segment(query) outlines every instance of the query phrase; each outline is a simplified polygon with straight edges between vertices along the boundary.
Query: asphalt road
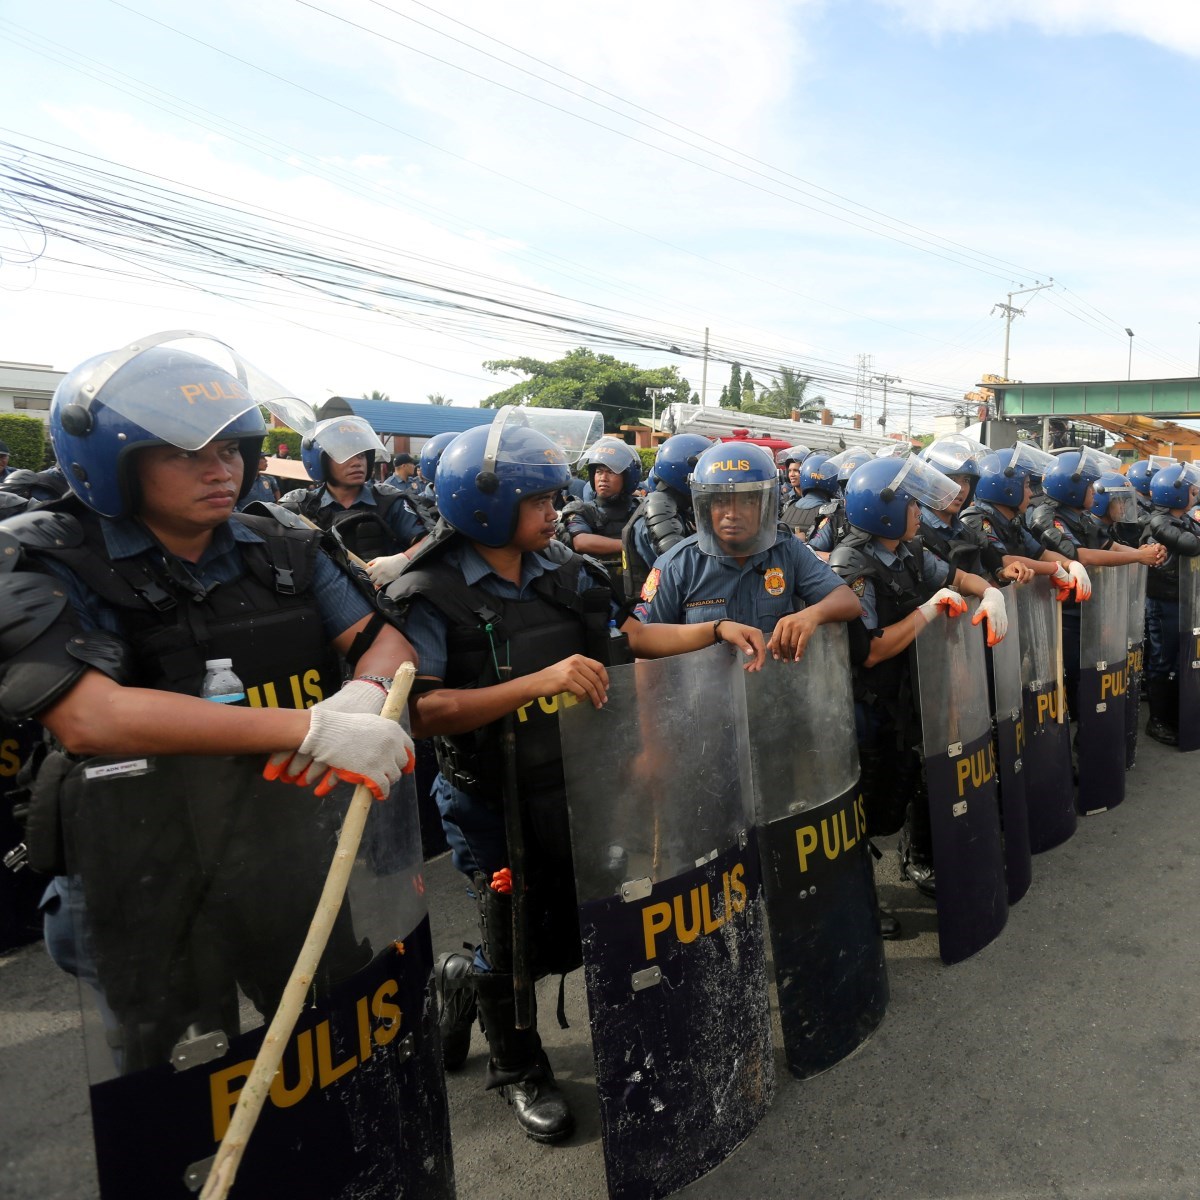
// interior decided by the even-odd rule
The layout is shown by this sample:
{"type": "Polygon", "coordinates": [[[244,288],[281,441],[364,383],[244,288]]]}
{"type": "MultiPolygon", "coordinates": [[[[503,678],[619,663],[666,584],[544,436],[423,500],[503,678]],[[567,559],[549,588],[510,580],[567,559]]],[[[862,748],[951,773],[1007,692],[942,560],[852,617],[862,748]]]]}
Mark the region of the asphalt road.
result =
{"type": "MultiPolygon", "coordinates": [[[[817,1079],[796,1083],[778,1058],[777,1098],[761,1126],[729,1161],[685,1192],[693,1197],[779,1197],[992,1200],[1200,1196],[1200,953],[1191,923],[1200,886],[1200,849],[1192,833],[1200,807],[1199,759],[1143,741],[1123,807],[1083,821],[1071,842],[1034,860],[1034,881],[998,941],[969,961],[947,969],[938,959],[932,906],[897,879],[894,854],[878,867],[881,896],[905,921],[906,938],[887,947],[892,999],[884,1025],[857,1054],[817,1079]]],[[[74,981],[58,973],[35,944],[0,958],[0,1198],[7,1200],[87,1200],[96,1190],[74,981]]],[[[601,1197],[606,1195],[581,980],[578,973],[567,980],[569,1031],[544,1020],[550,1057],[579,1117],[579,1130],[566,1146],[546,1149],[517,1136],[504,1102],[481,1089],[485,1053],[478,1032],[467,1067],[448,1079],[459,1195],[465,1198],[601,1197]]],[[[471,908],[447,859],[429,864],[428,879],[438,948],[452,948],[471,933],[471,908]]],[[[545,982],[541,1011],[552,1014],[557,980],[545,982]]]]}

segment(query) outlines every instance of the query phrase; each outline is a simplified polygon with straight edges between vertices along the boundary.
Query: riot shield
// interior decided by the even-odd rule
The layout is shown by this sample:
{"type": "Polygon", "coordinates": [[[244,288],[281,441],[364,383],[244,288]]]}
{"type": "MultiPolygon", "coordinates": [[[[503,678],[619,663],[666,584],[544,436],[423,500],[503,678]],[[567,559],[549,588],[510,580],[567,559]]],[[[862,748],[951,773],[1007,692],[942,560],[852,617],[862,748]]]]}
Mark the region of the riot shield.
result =
{"type": "Polygon", "coordinates": [[[47,882],[45,877],[29,867],[24,815],[20,810],[28,801],[28,792],[21,785],[18,774],[31,755],[38,740],[38,727],[32,721],[18,724],[0,723],[0,874],[0,952],[34,941],[41,936],[41,921],[37,905],[47,882]]]}
{"type": "Polygon", "coordinates": [[[1178,745],[1179,751],[1191,751],[1200,748],[1200,558],[1179,555],[1178,560],[1179,586],[1179,638],[1178,665],[1176,670],[1179,698],[1178,745]]]}
{"type": "Polygon", "coordinates": [[[1022,757],[1031,850],[1034,855],[1057,846],[1073,835],[1077,823],[1069,733],[1059,681],[1061,677],[1059,625],[1052,585],[1042,575],[1017,589],[1023,699],[1026,740],[1022,757]]]}
{"type": "Polygon", "coordinates": [[[948,965],[969,957],[998,936],[1007,921],[1008,907],[987,683],[983,629],[970,623],[971,612],[953,620],[939,614],[915,639],[925,768],[936,874],[939,950],[948,965]]]}
{"type": "Polygon", "coordinates": [[[1144,667],[1145,610],[1148,567],[1144,564],[1128,564],[1129,580],[1128,586],[1129,614],[1127,636],[1127,651],[1125,707],[1126,728],[1126,769],[1132,768],[1136,762],[1141,690],[1144,667]]]}
{"type": "Polygon", "coordinates": [[[1010,905],[1016,903],[1028,890],[1032,875],[1029,824],[1022,757],[1025,743],[1025,722],[1022,704],[1021,665],[1017,588],[1011,585],[1003,590],[1008,622],[1008,633],[1002,641],[990,649],[990,655],[999,788],[1008,900],[1010,905]]]}
{"type": "Polygon", "coordinates": [[[1078,784],[1077,809],[1081,815],[1092,815],[1112,808],[1123,802],[1125,791],[1125,698],[1128,680],[1127,674],[1129,606],[1128,593],[1129,581],[1128,568],[1123,565],[1091,569],[1092,596],[1081,605],[1080,670],[1078,689],[1078,784]]]}
{"type": "MultiPolygon", "coordinates": [[[[351,791],[345,785],[321,800],[310,790],[262,780],[263,758],[251,757],[89,759],[72,767],[60,794],[70,879],[100,1190],[102,1200],[186,1200],[203,1184],[314,913],[351,791]]],[[[239,1170],[234,1195],[348,1199],[375,1195],[439,1198],[455,1194],[448,1116],[432,978],[433,958],[412,776],[382,804],[373,804],[343,906],[239,1170]]]]}
{"type": "Polygon", "coordinates": [[[743,671],[727,646],[609,669],[608,703],[600,711],[583,703],[562,709],[559,719],[609,1195],[618,1198],[666,1197],[719,1164],[751,1133],[767,1109],[774,1084],[759,866],[749,824],[751,794],[743,671]]]}
{"type": "Polygon", "coordinates": [[[762,671],[745,677],[748,725],[755,794],[755,816],[785,1053],[790,1071],[801,1079],[821,1072],[852,1052],[872,1034],[884,1016],[889,994],[859,777],[852,691],[845,625],[819,626],[799,663],[767,661],[762,671]]]}

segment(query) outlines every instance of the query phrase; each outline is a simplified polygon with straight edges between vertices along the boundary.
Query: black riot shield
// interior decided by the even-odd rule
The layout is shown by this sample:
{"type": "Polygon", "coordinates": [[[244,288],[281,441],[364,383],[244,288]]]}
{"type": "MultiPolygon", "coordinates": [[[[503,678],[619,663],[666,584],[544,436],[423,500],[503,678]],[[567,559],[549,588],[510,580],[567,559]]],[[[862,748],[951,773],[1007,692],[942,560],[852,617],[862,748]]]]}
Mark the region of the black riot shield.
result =
{"type": "Polygon", "coordinates": [[[1008,620],[1008,633],[1002,641],[990,649],[995,735],[1008,902],[1015,905],[1028,889],[1032,876],[1029,824],[1022,757],[1025,743],[1025,722],[1022,704],[1021,666],[1017,588],[1010,586],[1003,590],[1008,620]]]}
{"type": "Polygon", "coordinates": [[[609,1195],[618,1198],[666,1197],[719,1164],[750,1134],[767,1109],[774,1087],[760,875],[749,817],[751,795],[743,671],[727,646],[609,670],[608,702],[601,711],[583,703],[561,710],[559,718],[609,1195]]]}
{"type": "Polygon", "coordinates": [[[1127,674],[1129,605],[1129,568],[1123,565],[1091,569],[1092,596],[1081,605],[1080,674],[1078,689],[1078,784],[1077,809],[1081,815],[1092,815],[1112,808],[1123,802],[1125,791],[1125,699],[1128,682],[1127,674]]]}
{"type": "Polygon", "coordinates": [[[0,857],[4,861],[0,867],[0,951],[28,943],[41,936],[41,921],[38,911],[38,902],[47,882],[46,877],[35,872],[29,865],[24,812],[29,796],[18,775],[38,741],[38,727],[32,721],[18,724],[0,723],[0,857]]]}
{"type": "Polygon", "coordinates": [[[852,691],[845,625],[819,626],[799,664],[768,659],[761,672],[746,676],[747,712],[755,793],[756,824],[785,1053],[790,1071],[801,1079],[821,1072],[850,1054],[871,1035],[884,1016],[889,992],[859,778],[852,691]]]}
{"type": "Polygon", "coordinates": [[[1132,768],[1136,762],[1141,690],[1143,677],[1146,591],[1149,568],[1144,564],[1127,564],[1129,609],[1127,642],[1125,711],[1126,749],[1125,764],[1127,769],[1132,768]]]}
{"type": "MultiPolygon", "coordinates": [[[[351,790],[344,785],[322,800],[306,789],[262,780],[263,758],[257,757],[91,759],[74,766],[61,793],[75,930],[100,1192],[102,1200],[188,1200],[203,1183],[304,938],[326,876],[351,790]]],[[[237,1175],[234,1197],[296,1196],[322,1200],[401,1195],[435,1200],[455,1194],[448,1116],[432,979],[432,949],[411,775],[385,802],[372,807],[345,901],[237,1175]]]]}
{"type": "Polygon", "coordinates": [[[1023,695],[1026,741],[1022,756],[1031,850],[1034,855],[1057,846],[1072,836],[1077,824],[1069,731],[1060,686],[1060,640],[1057,605],[1050,582],[1042,575],[1017,590],[1023,695]]]}
{"type": "Polygon", "coordinates": [[[970,623],[972,613],[952,620],[940,614],[917,636],[916,647],[924,758],[937,884],[939,947],[943,961],[950,965],[970,956],[998,936],[1007,920],[1008,905],[987,684],[983,629],[970,623]]]}
{"type": "Polygon", "coordinates": [[[1179,587],[1179,604],[1178,617],[1179,639],[1178,662],[1176,670],[1179,700],[1178,735],[1178,747],[1180,751],[1200,750],[1200,558],[1182,556],[1178,556],[1179,587]]]}

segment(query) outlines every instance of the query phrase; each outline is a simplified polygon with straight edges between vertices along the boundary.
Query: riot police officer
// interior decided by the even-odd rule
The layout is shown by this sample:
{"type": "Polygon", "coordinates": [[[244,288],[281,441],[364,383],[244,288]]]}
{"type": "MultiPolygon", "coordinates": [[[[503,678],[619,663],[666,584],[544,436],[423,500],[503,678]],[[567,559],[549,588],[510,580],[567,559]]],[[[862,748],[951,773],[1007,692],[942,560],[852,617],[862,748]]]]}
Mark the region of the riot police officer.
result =
{"type": "Polygon", "coordinates": [[[559,519],[559,537],[578,552],[595,557],[605,565],[616,583],[620,574],[622,549],[621,534],[638,504],[634,494],[641,478],[641,461],[636,451],[617,437],[603,437],[589,447],[583,456],[594,497],[591,501],[573,499],[562,510],[559,519]]]}
{"type": "Polygon", "coordinates": [[[844,493],[847,482],[855,469],[872,458],[870,452],[862,448],[850,448],[832,457],[824,466],[824,471],[832,471],[836,469],[837,493],[832,499],[817,510],[817,518],[806,539],[813,550],[823,555],[828,555],[849,529],[845,513],[844,493]]]}
{"type": "Polygon", "coordinates": [[[1115,542],[1125,546],[1134,547],[1140,544],[1143,528],[1136,494],[1126,475],[1115,472],[1104,472],[1093,486],[1093,500],[1090,511],[1106,529],[1115,542]]]}
{"type": "Polygon", "coordinates": [[[808,446],[798,445],[779,451],[774,457],[780,473],[780,487],[781,501],[783,505],[801,498],[801,471],[804,462],[812,452],[808,446]]]}
{"type": "Polygon", "coordinates": [[[437,738],[440,773],[434,790],[456,867],[470,879],[480,912],[482,942],[474,960],[439,961],[445,1031],[454,1038],[454,1066],[464,1062],[476,1003],[489,1045],[487,1087],[498,1089],[513,1107],[520,1128],[534,1140],[553,1143],[571,1134],[573,1119],[544,1053],[536,1029],[517,1029],[513,971],[535,977],[575,969],[581,958],[556,711],[562,704],[605,703],[608,677],[604,660],[623,632],[637,657],[661,657],[726,641],[747,653],[753,668],[765,657],[762,635],[754,628],[719,618],[701,625],[643,625],[623,613],[605,573],[555,540],[554,496],[566,483],[570,471],[562,451],[542,433],[507,419],[514,410],[503,409],[493,424],[463,432],[443,454],[437,472],[443,526],[403,566],[386,594],[407,610],[402,624],[422,662],[411,706],[415,734],[437,738]],[[529,907],[530,963],[513,963],[510,892],[520,887],[529,907]],[[511,880],[504,807],[517,804],[526,847],[527,877],[511,880]],[[503,730],[509,717],[516,750],[507,758],[503,730]],[[508,770],[516,773],[516,795],[504,795],[508,770]]]}
{"type": "Polygon", "coordinates": [[[418,463],[418,475],[421,485],[418,495],[428,508],[433,508],[436,512],[436,475],[438,464],[443,453],[454,440],[457,434],[452,432],[444,432],[435,435],[427,440],[421,448],[418,463]]]}
{"type": "MultiPolygon", "coordinates": [[[[1093,485],[1107,470],[1115,470],[1120,461],[1089,446],[1081,451],[1067,451],[1057,456],[1053,467],[1044,474],[1042,483],[1047,501],[1027,518],[1031,530],[1045,547],[1085,567],[1140,562],[1155,567],[1165,558],[1166,551],[1151,542],[1137,548],[1115,547],[1113,539],[1090,510],[1094,497],[1093,485]]],[[[1076,598],[1065,601],[1062,612],[1064,681],[1068,713],[1077,713],[1077,690],[1079,673],[1080,617],[1078,588],[1076,598]]]]}
{"type": "MultiPolygon", "coordinates": [[[[8,520],[4,530],[22,545],[23,562],[0,582],[9,623],[0,664],[0,713],[6,720],[38,719],[61,747],[46,758],[35,784],[35,804],[59,811],[80,858],[52,884],[45,899],[48,946],[70,944],[76,969],[103,993],[114,1051],[125,1072],[162,1063],[206,996],[236,1011],[236,985],[267,1015],[277,1000],[309,918],[322,880],[306,877],[302,896],[264,866],[249,897],[258,911],[229,912],[230,928],[207,929],[186,906],[203,884],[198,845],[235,844],[251,870],[276,839],[300,851],[318,837],[319,799],[264,813],[257,797],[231,797],[224,827],[196,830],[191,804],[213,787],[200,756],[271,754],[268,776],[326,790],[333,775],[366,783],[379,798],[412,762],[411,741],[399,726],[380,717],[387,677],[413,654],[403,636],[379,619],[340,570],[318,550],[319,535],[234,511],[250,487],[266,428],[259,407],[282,396],[270,381],[214,339],[210,352],[233,358],[230,370],[179,346],[179,334],[159,334],[86,361],[63,378],[52,400],[49,429],[73,494],[8,520]],[[200,699],[207,661],[227,657],[243,686],[271,706],[245,708],[200,699]],[[97,755],[156,762],[155,774],[110,774],[91,766],[97,755]],[[260,921],[297,938],[262,936],[260,921]],[[357,677],[342,688],[341,656],[357,677]],[[175,762],[189,763],[185,779],[170,776],[175,762]],[[88,940],[78,939],[79,915],[87,917],[88,940]],[[138,971],[132,978],[122,968],[136,957],[138,971]]],[[[334,954],[355,954],[353,939],[334,938],[334,954]]]]}
{"type": "Polygon", "coordinates": [[[1200,493],[1200,470],[1190,464],[1178,463],[1155,472],[1149,483],[1154,508],[1143,537],[1166,549],[1166,558],[1150,571],[1147,582],[1146,633],[1149,647],[1148,680],[1150,715],[1146,730],[1147,735],[1166,745],[1177,745],[1178,739],[1179,703],[1175,678],[1179,649],[1179,558],[1200,556],[1200,525],[1189,515],[1200,493]]]}
{"type": "Polygon", "coordinates": [[[769,639],[768,650],[777,658],[798,662],[814,629],[825,621],[853,621],[861,612],[852,591],[819,559],[774,518],[778,510],[778,475],[768,453],[754,444],[733,441],[713,445],[697,459],[690,485],[698,529],[657,560],[645,584],[636,613],[644,622],[697,623],[730,618],[758,627],[769,639]]]}
{"type": "Polygon", "coordinates": [[[256,502],[274,503],[280,499],[280,493],[278,484],[272,476],[266,474],[267,460],[266,454],[261,454],[258,459],[255,475],[248,492],[238,503],[239,511],[256,502]]]}
{"type": "Polygon", "coordinates": [[[352,553],[364,560],[405,551],[426,535],[427,526],[409,499],[392,489],[380,490],[372,479],[375,457],[386,451],[371,426],[361,417],[337,416],[319,422],[301,441],[301,458],[307,473],[317,486],[309,491],[295,490],[284,496],[281,503],[324,530],[335,530],[339,541],[352,553]]]}
{"type": "Polygon", "coordinates": [[[697,458],[714,443],[704,435],[683,433],[671,436],[660,445],[651,475],[653,487],[635,511],[622,532],[625,596],[630,601],[637,601],[645,580],[658,557],[695,530],[688,479],[697,458]]]}
{"type": "Polygon", "coordinates": [[[966,610],[962,595],[976,595],[982,600],[974,622],[987,621],[989,644],[1000,640],[1008,629],[1003,596],[985,580],[946,563],[915,543],[922,504],[935,511],[944,510],[960,495],[960,486],[915,455],[905,459],[876,459],[858,468],[847,483],[846,503],[851,532],[830,555],[830,567],[849,584],[862,605],[862,620],[871,636],[867,656],[855,665],[855,693],[863,788],[869,833],[888,834],[907,824],[901,844],[902,874],[930,896],[936,891],[928,801],[921,766],[920,721],[908,648],[940,609],[953,616],[966,610]]]}
{"type": "Polygon", "coordinates": [[[781,515],[781,521],[790,528],[796,536],[807,539],[819,522],[823,512],[832,511],[831,506],[838,500],[838,485],[837,468],[828,466],[831,456],[815,452],[806,458],[802,466],[800,483],[801,497],[785,505],[781,515]]]}

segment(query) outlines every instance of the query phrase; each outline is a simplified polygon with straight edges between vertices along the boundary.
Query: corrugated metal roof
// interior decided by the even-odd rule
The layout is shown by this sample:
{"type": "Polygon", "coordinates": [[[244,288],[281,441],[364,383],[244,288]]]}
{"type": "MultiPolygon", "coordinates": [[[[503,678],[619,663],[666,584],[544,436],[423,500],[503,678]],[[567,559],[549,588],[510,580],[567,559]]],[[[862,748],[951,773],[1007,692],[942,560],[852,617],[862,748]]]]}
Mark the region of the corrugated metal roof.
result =
{"type": "Polygon", "coordinates": [[[465,408],[428,404],[345,398],[353,412],[364,419],[380,434],[427,438],[443,432],[460,432],[493,421],[496,409],[465,408]]]}

